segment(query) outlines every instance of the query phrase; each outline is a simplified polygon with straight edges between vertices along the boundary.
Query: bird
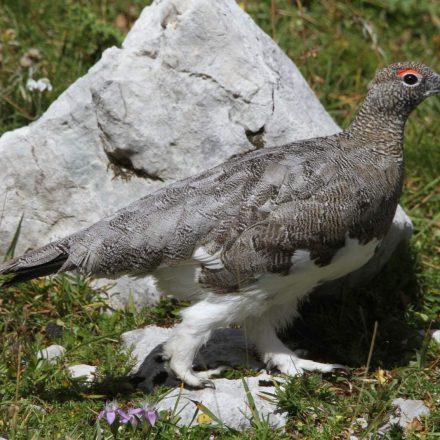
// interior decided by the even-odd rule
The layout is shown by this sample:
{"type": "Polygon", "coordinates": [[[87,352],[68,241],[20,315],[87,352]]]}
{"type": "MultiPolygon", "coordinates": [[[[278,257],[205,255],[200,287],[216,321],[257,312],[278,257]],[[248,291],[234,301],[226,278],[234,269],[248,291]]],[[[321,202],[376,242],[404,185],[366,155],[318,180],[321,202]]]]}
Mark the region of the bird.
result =
{"type": "Polygon", "coordinates": [[[190,303],[181,313],[181,320],[163,346],[162,355],[169,371],[187,386],[194,388],[213,387],[210,371],[194,371],[194,358],[198,351],[209,339],[215,329],[240,324],[267,367],[288,375],[296,375],[308,371],[330,372],[338,368],[339,364],[327,364],[305,359],[284,345],[277,334],[297,315],[299,302],[322,283],[342,277],[360,268],[372,258],[391,225],[402,190],[404,169],[403,143],[405,123],[411,112],[427,97],[440,93],[440,75],[424,64],[408,61],[393,64],[378,70],[354,119],[346,129],[333,135],[299,141],[240,154],[213,168],[159,189],[85,229],[31,251],[0,266],[0,275],[6,276],[4,284],[15,283],[59,272],[76,271],[86,276],[114,278],[124,275],[138,277],[153,274],[160,290],[190,303]]]}

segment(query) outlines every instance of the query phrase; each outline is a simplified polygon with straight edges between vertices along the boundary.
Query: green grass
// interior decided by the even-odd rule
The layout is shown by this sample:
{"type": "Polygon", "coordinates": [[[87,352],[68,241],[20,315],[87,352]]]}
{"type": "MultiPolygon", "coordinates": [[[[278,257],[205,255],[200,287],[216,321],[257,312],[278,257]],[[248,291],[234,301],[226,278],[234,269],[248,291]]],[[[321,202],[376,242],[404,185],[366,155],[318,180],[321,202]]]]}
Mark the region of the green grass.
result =
{"type": "MultiPolygon", "coordinates": [[[[405,432],[395,429],[387,436],[391,439],[437,438],[440,431],[440,347],[418,336],[418,329],[440,328],[440,101],[432,97],[413,113],[406,127],[406,182],[401,202],[414,221],[414,234],[409,247],[400,249],[377,278],[353,292],[342,292],[336,297],[313,298],[303,306],[303,317],[287,332],[315,359],[342,363],[354,367],[350,376],[309,374],[300,378],[292,378],[272,396],[290,414],[286,432],[272,430],[254,413],[253,429],[240,435],[227,428],[206,426],[175,429],[177,414],[161,414],[158,424],[148,433],[124,431],[118,438],[162,438],[207,439],[212,434],[217,439],[345,439],[351,433],[363,439],[369,433],[373,434],[385,419],[395,397],[421,398],[431,409],[431,414],[405,432]],[[369,426],[363,429],[355,420],[362,416],[369,426]],[[368,372],[365,368],[372,342],[374,343],[368,372]],[[374,322],[378,330],[373,339],[374,322]]],[[[123,406],[136,403],[144,397],[124,378],[133,364],[129,354],[120,352],[119,334],[150,323],[169,325],[176,320],[176,307],[168,300],[151,309],[138,311],[131,307],[111,313],[101,313],[106,307],[85,281],[75,277],[59,276],[1,290],[0,302],[0,434],[10,439],[100,438],[96,418],[106,399],[117,397],[123,406]],[[67,377],[66,366],[77,363],[89,363],[98,367],[99,384],[92,387],[67,377]],[[68,351],[55,367],[37,359],[38,350],[52,343],[61,343],[68,351]]],[[[352,118],[376,69],[391,62],[410,59],[424,62],[440,70],[440,3],[426,0],[376,0],[347,2],[299,0],[249,0],[240,2],[261,27],[272,36],[294,61],[337,123],[345,127],[352,118]]],[[[146,2],[123,0],[60,1],[4,0],[0,5],[0,134],[38,118],[57,96],[96,62],[106,47],[120,44],[126,32],[146,2]],[[48,77],[53,87],[52,92],[30,93],[25,86],[31,68],[33,78],[48,77]]],[[[102,438],[112,438],[109,428],[102,422],[102,438]]],[[[243,372],[227,372],[227,377],[240,377],[243,372]]],[[[159,398],[165,390],[159,390],[154,397],[159,398]]]]}

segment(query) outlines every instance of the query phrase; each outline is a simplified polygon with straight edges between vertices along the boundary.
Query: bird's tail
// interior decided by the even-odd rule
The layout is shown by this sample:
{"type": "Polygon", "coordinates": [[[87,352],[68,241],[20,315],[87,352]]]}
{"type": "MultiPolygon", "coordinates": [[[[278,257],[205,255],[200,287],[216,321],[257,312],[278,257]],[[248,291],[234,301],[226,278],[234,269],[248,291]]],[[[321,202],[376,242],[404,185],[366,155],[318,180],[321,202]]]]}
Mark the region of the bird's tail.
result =
{"type": "Polygon", "coordinates": [[[29,252],[20,257],[8,261],[0,265],[0,276],[7,275],[6,279],[0,285],[6,286],[59,272],[71,269],[65,265],[68,258],[68,249],[65,240],[60,240],[29,252]]]}

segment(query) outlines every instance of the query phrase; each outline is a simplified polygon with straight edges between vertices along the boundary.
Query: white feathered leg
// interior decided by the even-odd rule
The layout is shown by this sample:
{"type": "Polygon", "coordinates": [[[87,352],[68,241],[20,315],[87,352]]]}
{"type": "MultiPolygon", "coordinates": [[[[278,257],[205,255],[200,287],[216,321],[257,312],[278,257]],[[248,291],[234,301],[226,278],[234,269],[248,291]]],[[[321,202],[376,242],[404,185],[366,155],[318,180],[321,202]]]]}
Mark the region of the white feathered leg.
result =
{"type": "MultiPolygon", "coordinates": [[[[186,384],[195,388],[214,387],[213,383],[207,379],[210,373],[204,372],[195,372],[193,369],[193,362],[198,350],[207,342],[213,330],[227,325],[234,321],[235,314],[234,312],[235,306],[234,301],[230,301],[226,298],[221,302],[211,301],[208,299],[202,301],[183,310],[182,315],[183,321],[176,326],[172,335],[169,340],[165,343],[164,352],[164,356],[168,363],[169,367],[174,374],[186,384]]],[[[216,368],[212,373],[219,372],[216,368]]]]}
{"type": "Polygon", "coordinates": [[[275,326],[267,319],[263,318],[257,319],[248,319],[246,323],[246,329],[249,341],[255,345],[268,369],[277,368],[281,373],[293,376],[301,374],[305,371],[313,371],[328,372],[344,367],[337,364],[328,364],[320,363],[300,358],[298,354],[289,349],[277,336],[275,326]]]}

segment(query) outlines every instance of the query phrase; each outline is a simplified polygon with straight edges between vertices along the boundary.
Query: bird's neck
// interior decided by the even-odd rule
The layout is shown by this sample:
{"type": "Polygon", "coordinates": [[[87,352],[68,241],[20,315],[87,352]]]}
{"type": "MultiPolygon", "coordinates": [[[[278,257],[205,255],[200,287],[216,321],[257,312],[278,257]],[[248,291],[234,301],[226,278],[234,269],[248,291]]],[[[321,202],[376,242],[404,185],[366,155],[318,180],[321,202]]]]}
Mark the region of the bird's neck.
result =
{"type": "Polygon", "coordinates": [[[392,112],[378,108],[379,107],[372,102],[367,98],[352,123],[345,131],[350,137],[356,139],[356,142],[366,146],[371,152],[392,157],[402,158],[403,154],[403,140],[405,124],[408,117],[409,113],[392,112]]]}

